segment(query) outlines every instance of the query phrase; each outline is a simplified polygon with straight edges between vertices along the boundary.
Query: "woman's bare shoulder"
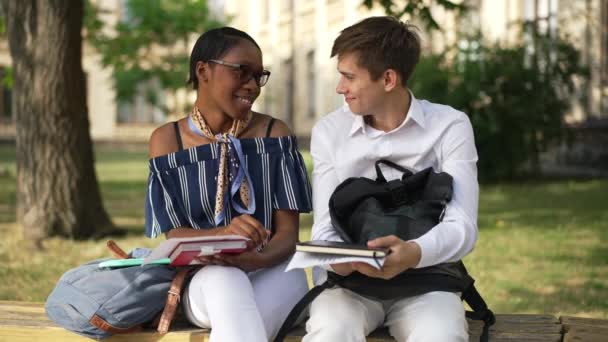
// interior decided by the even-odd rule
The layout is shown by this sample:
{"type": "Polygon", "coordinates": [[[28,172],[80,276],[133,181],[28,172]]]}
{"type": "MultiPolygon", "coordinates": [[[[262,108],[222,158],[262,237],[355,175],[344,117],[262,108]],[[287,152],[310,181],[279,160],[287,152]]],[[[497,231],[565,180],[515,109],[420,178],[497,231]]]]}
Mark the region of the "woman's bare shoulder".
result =
{"type": "Polygon", "coordinates": [[[174,126],[174,122],[169,122],[155,129],[152,133],[149,140],[149,157],[153,158],[175,152],[179,149],[175,130],[174,126]]]}

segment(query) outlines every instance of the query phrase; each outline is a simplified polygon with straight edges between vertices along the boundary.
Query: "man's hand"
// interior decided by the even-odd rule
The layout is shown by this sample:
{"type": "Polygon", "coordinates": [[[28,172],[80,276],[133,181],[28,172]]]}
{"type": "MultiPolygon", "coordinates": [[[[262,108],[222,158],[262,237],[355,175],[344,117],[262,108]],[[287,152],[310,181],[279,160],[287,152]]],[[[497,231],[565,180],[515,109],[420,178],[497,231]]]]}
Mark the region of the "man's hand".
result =
{"type": "Polygon", "coordinates": [[[394,235],[383,237],[368,241],[368,247],[373,248],[389,248],[391,252],[387,257],[381,271],[365,263],[351,263],[354,270],[371,277],[390,279],[410,268],[415,267],[419,263],[421,256],[421,251],[420,247],[417,243],[410,241],[404,241],[394,235]]]}

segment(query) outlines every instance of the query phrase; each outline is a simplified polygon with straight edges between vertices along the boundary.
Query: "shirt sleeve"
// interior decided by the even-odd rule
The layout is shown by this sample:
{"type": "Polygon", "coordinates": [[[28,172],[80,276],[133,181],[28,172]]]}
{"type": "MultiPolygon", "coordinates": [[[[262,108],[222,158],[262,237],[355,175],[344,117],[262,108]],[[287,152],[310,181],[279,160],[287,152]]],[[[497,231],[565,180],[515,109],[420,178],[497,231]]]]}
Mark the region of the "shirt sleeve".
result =
{"type": "Polygon", "coordinates": [[[299,151],[294,146],[294,149],[281,154],[276,163],[273,171],[271,174],[272,181],[274,185],[272,209],[278,209],[295,210],[299,212],[310,212],[312,209],[312,197],[310,183],[308,179],[305,163],[299,151]]]}
{"type": "Polygon", "coordinates": [[[472,251],[478,235],[477,220],[479,189],[477,178],[477,170],[476,163],[478,159],[471,123],[466,115],[462,114],[462,118],[454,123],[446,130],[445,137],[436,148],[439,156],[441,171],[448,173],[453,177],[453,193],[452,200],[448,203],[443,220],[426,234],[414,240],[421,248],[421,259],[416,268],[426,267],[440,263],[460,260],[472,251]]]}
{"type": "Polygon", "coordinates": [[[329,200],[334,190],[340,183],[335,170],[332,154],[335,149],[330,140],[331,135],[321,126],[316,124],[312,131],[311,140],[311,154],[313,161],[313,170],[312,174],[313,184],[313,224],[311,236],[312,240],[343,241],[332,225],[329,210],[329,200]]]}
{"type": "Polygon", "coordinates": [[[174,228],[188,226],[186,217],[183,214],[171,185],[168,179],[163,177],[163,171],[151,171],[148,180],[148,184],[146,192],[145,209],[145,232],[147,237],[154,238],[174,228]]]}

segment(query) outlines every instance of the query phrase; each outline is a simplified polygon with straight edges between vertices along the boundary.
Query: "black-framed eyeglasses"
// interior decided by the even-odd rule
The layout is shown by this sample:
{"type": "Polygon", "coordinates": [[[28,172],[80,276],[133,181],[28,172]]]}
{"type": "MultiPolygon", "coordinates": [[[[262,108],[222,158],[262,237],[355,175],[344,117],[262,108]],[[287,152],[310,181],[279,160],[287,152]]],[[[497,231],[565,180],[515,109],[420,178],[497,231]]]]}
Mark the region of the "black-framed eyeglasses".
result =
{"type": "Polygon", "coordinates": [[[232,63],[219,60],[211,59],[207,61],[229,67],[238,72],[239,80],[244,83],[247,82],[253,78],[257,85],[260,87],[264,86],[267,82],[270,76],[271,72],[267,70],[263,70],[260,72],[256,72],[248,65],[232,63]]]}

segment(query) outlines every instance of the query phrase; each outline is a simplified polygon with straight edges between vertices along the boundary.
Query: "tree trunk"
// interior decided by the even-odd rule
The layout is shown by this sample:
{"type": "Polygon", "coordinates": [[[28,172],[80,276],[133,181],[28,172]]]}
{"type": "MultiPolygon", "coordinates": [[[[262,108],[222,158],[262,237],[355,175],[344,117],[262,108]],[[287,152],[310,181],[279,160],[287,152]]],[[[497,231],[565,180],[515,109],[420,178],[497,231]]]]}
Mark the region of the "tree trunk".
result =
{"type": "Polygon", "coordinates": [[[43,0],[3,0],[2,5],[7,28],[14,75],[13,102],[13,113],[16,123],[17,191],[17,219],[21,223],[27,238],[38,241],[52,235],[76,238],[86,238],[93,237],[113,227],[110,218],[103,207],[95,172],[86,101],[86,89],[84,73],[82,67],[82,31],[84,6],[83,1],[43,0]]]}

